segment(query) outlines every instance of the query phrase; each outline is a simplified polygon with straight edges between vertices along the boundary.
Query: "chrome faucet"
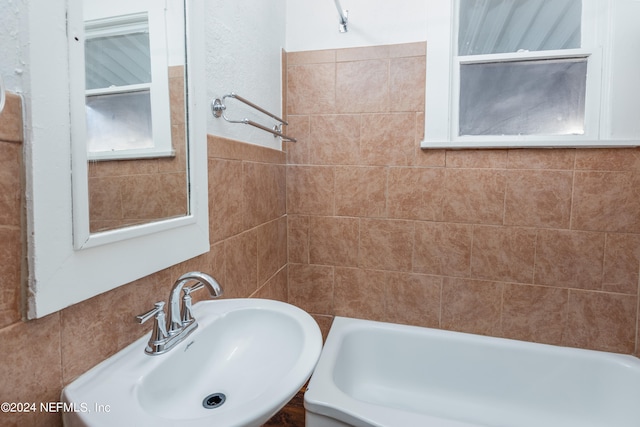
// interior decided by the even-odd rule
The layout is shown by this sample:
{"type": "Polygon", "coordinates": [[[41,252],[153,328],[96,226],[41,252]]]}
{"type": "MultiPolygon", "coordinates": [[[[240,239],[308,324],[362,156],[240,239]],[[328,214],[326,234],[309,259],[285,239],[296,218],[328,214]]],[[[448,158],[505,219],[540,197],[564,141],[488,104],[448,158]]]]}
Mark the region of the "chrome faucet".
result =
{"type": "Polygon", "coordinates": [[[211,298],[217,298],[223,294],[222,288],[214,278],[204,273],[198,272],[190,272],[181,276],[172,287],[169,298],[168,316],[165,316],[164,308],[165,302],[156,302],[154,308],[146,313],[136,316],[139,323],[143,323],[154,317],[154,329],[144,352],[150,355],[156,355],[165,353],[182,341],[198,327],[197,323],[192,314],[192,300],[191,293],[204,287],[208,288],[211,298]],[[184,287],[189,281],[198,281],[193,287],[184,287]],[[184,294],[181,299],[181,292],[184,294]]]}

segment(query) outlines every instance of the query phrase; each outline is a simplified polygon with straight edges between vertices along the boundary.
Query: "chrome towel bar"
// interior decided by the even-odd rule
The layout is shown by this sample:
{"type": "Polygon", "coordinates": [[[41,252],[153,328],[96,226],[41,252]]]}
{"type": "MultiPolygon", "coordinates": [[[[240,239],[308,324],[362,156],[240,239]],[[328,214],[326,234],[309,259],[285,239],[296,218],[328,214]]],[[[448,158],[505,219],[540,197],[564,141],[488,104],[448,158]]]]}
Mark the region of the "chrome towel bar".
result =
{"type": "Polygon", "coordinates": [[[211,107],[214,117],[218,118],[222,117],[226,121],[230,123],[238,123],[247,124],[257,128],[271,133],[276,137],[280,137],[284,140],[289,141],[296,142],[295,138],[287,136],[281,132],[282,124],[289,125],[286,121],[246,99],[234,93],[230,93],[221,98],[216,98],[212,103],[211,107]],[[246,118],[239,120],[232,120],[225,116],[224,112],[227,108],[223,101],[227,98],[233,98],[280,122],[280,124],[276,125],[272,128],[269,128],[250,119],[246,118]]]}

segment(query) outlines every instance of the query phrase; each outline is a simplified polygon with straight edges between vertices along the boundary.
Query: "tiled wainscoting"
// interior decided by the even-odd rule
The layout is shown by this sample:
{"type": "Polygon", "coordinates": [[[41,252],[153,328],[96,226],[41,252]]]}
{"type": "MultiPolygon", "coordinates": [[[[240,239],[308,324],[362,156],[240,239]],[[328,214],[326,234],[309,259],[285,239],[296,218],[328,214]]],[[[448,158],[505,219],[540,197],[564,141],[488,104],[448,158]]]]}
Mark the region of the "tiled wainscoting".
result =
{"type": "MultiPolygon", "coordinates": [[[[24,256],[22,134],[20,98],[12,94],[0,119],[0,296],[0,401],[57,402],[62,386],[144,334],[150,326],[137,324],[132,315],[148,310],[155,301],[166,300],[172,282],[187,270],[202,270],[219,279],[227,297],[258,296],[288,301],[314,314],[325,334],[334,315],[361,317],[637,355],[638,281],[640,262],[640,149],[484,150],[420,150],[424,124],[425,44],[288,53],[284,60],[289,133],[299,139],[297,143],[287,143],[283,152],[208,136],[210,252],[35,321],[22,321],[20,307],[24,256]]],[[[59,414],[34,413],[30,414],[0,414],[2,426],[60,426],[59,414]]],[[[301,394],[293,405],[268,425],[302,425],[301,394]]]]}
{"type": "Polygon", "coordinates": [[[289,301],[315,314],[349,316],[411,324],[540,342],[626,353],[636,353],[640,254],[640,149],[476,150],[422,150],[418,147],[424,132],[425,43],[403,45],[287,53],[288,132],[298,138],[298,143],[288,143],[287,196],[289,267],[289,301]]]}

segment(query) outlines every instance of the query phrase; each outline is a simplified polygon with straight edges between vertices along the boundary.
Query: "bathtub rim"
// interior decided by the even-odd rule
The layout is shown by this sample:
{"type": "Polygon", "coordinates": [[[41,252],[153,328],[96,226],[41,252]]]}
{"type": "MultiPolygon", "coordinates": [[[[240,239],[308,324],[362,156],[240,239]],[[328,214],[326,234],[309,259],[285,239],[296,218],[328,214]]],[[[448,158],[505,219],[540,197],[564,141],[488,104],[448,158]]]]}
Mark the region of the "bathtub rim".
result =
{"type": "Polygon", "coordinates": [[[364,414],[376,407],[368,402],[361,401],[345,393],[333,380],[333,371],[340,349],[341,343],[350,333],[370,329],[390,331],[410,331],[427,334],[434,337],[455,338],[469,340],[472,344],[476,342],[504,347],[517,346],[521,348],[544,349],[553,353],[571,353],[585,357],[597,357],[640,370],[640,359],[632,355],[533,342],[447,330],[340,316],[335,316],[319,359],[304,396],[305,411],[358,427],[379,427],[406,426],[409,420],[414,421],[416,416],[425,424],[441,427],[471,427],[476,425],[462,421],[431,416],[395,408],[383,408],[392,415],[386,417],[379,412],[370,417],[364,414]],[[376,422],[381,417],[389,420],[382,423],[376,422]]]}

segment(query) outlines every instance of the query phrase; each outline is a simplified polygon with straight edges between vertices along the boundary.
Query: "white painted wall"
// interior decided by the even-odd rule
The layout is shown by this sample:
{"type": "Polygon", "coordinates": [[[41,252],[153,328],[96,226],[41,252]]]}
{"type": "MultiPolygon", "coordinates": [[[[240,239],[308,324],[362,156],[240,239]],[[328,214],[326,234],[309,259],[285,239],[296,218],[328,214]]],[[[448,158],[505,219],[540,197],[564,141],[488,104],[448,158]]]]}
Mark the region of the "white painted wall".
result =
{"type": "MultiPolygon", "coordinates": [[[[349,33],[338,33],[338,15],[333,0],[244,0],[237,2],[218,0],[207,0],[206,5],[206,73],[207,98],[211,100],[230,92],[235,92],[282,117],[281,50],[294,51],[401,43],[425,40],[425,0],[403,0],[394,2],[378,0],[341,0],[343,8],[349,10],[349,33]]],[[[26,93],[28,111],[32,102],[29,85],[30,67],[29,59],[28,0],[0,0],[0,53],[0,71],[9,90],[26,93]]],[[[281,148],[280,140],[263,131],[241,124],[229,124],[208,114],[207,129],[209,133],[277,149],[281,148]]],[[[239,119],[247,117],[271,127],[276,122],[230,99],[227,112],[228,118],[239,119]]]]}
{"type": "Polygon", "coordinates": [[[27,20],[26,12],[27,8],[28,0],[0,0],[0,73],[3,77],[6,88],[11,91],[20,93],[24,91],[23,72],[28,66],[26,56],[28,51],[27,20]]]}
{"type": "MultiPolygon", "coordinates": [[[[206,5],[206,51],[201,53],[206,56],[207,98],[211,100],[230,92],[235,92],[282,117],[281,56],[281,51],[285,45],[285,0],[244,0],[236,3],[220,0],[207,0],[206,5]]],[[[25,94],[27,111],[26,126],[30,127],[29,111],[33,100],[29,85],[31,73],[29,55],[29,23],[28,18],[29,0],[0,0],[0,71],[8,90],[25,94]]],[[[280,149],[280,140],[265,132],[240,124],[229,124],[220,119],[216,119],[208,113],[207,128],[208,133],[236,139],[273,148],[280,149]]],[[[234,105],[229,105],[228,115],[231,119],[248,117],[271,127],[275,122],[259,114],[255,115],[249,110],[236,109],[234,105]]],[[[63,27],[63,22],[55,25],[63,27]]]]}
{"type": "Polygon", "coordinates": [[[287,0],[286,23],[286,48],[287,52],[355,47],[407,43],[426,40],[426,0],[340,0],[342,8],[348,10],[348,33],[339,33],[339,16],[334,0],[287,0]]]}
{"type": "MultiPolygon", "coordinates": [[[[220,98],[227,93],[234,92],[282,118],[281,52],[285,44],[285,0],[245,0],[239,1],[207,0],[206,5],[206,64],[207,96],[209,100],[220,98]]],[[[208,113],[207,129],[208,133],[231,138],[276,149],[281,149],[280,138],[274,138],[271,134],[244,124],[231,124],[208,113]]],[[[231,119],[240,120],[246,117],[271,128],[277,122],[253,110],[234,100],[228,98],[226,115],[231,119]]]]}

